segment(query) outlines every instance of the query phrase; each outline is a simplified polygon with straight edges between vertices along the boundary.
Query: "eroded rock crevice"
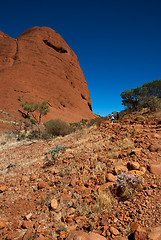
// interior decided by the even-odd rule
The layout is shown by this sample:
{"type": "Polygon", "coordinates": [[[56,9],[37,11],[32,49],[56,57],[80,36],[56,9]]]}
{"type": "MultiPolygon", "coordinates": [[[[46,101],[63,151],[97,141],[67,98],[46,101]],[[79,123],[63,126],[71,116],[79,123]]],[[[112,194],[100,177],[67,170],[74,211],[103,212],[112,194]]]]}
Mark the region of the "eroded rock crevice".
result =
{"type": "Polygon", "coordinates": [[[91,111],[92,111],[92,107],[91,103],[88,102],[88,106],[91,111]]]}
{"type": "Polygon", "coordinates": [[[81,95],[82,99],[86,100],[86,99],[82,93],[81,95]]]}
{"type": "Polygon", "coordinates": [[[18,51],[18,41],[16,39],[16,52],[13,58],[13,62],[12,67],[14,65],[17,59],[18,51]]]}
{"type": "Polygon", "coordinates": [[[48,40],[43,40],[44,43],[48,46],[52,48],[56,51],[60,53],[67,53],[67,49],[66,51],[65,49],[61,47],[57,47],[49,42],[48,40]]]}

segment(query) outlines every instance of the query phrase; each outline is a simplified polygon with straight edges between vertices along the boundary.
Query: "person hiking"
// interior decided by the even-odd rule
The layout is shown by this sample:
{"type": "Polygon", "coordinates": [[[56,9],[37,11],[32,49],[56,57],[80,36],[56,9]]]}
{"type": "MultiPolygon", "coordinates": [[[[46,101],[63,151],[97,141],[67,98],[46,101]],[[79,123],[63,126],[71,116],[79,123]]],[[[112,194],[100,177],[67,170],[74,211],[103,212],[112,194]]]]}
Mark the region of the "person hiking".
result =
{"type": "Polygon", "coordinates": [[[114,119],[114,114],[112,112],[111,119],[111,123],[113,123],[114,119]]]}

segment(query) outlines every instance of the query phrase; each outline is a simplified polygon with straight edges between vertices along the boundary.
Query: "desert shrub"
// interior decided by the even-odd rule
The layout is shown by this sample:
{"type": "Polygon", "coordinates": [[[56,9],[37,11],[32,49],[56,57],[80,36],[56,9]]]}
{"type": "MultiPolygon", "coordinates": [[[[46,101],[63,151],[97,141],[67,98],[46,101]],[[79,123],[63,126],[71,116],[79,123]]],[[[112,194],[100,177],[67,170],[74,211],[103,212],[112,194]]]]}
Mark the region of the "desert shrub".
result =
{"type": "Polygon", "coordinates": [[[51,161],[55,162],[57,154],[60,152],[64,152],[66,150],[66,146],[58,145],[57,145],[54,147],[48,152],[46,154],[45,160],[49,162],[50,161],[51,161]]]}
{"type": "Polygon", "coordinates": [[[46,133],[52,136],[64,136],[69,134],[73,131],[72,127],[63,121],[58,119],[54,120],[51,120],[47,122],[44,124],[46,129],[45,128],[46,133]]]}
{"type": "Polygon", "coordinates": [[[108,120],[108,117],[98,117],[93,119],[92,119],[88,122],[87,126],[89,127],[93,125],[96,125],[97,127],[101,127],[99,126],[104,122],[108,120]]]}
{"type": "Polygon", "coordinates": [[[156,96],[150,96],[150,97],[146,99],[145,106],[146,107],[150,109],[150,111],[155,112],[161,109],[161,98],[160,98],[156,96]]]}
{"type": "Polygon", "coordinates": [[[140,115],[138,115],[137,117],[136,115],[135,121],[144,121],[145,120],[144,116],[140,115]]]}
{"type": "Polygon", "coordinates": [[[90,205],[83,201],[82,200],[79,204],[77,201],[76,206],[76,208],[80,215],[83,216],[91,213],[91,209],[90,205]]]}
{"type": "Polygon", "coordinates": [[[87,125],[88,121],[87,119],[82,119],[81,121],[73,123],[70,123],[70,127],[71,127],[73,131],[76,131],[81,129],[87,125]]]}
{"type": "Polygon", "coordinates": [[[109,189],[106,189],[106,191],[101,191],[97,193],[95,193],[95,202],[92,210],[94,211],[92,212],[99,213],[100,213],[100,212],[105,210],[106,211],[110,209],[114,201],[114,198],[113,198],[111,193],[109,189]]]}
{"type": "Polygon", "coordinates": [[[117,193],[118,197],[119,197],[123,200],[132,199],[136,192],[142,189],[141,187],[144,180],[143,178],[139,176],[135,176],[131,174],[127,175],[126,173],[122,173],[118,175],[117,176],[117,181],[116,179],[115,184],[117,188],[117,193]]]}
{"type": "Polygon", "coordinates": [[[40,139],[41,138],[40,133],[38,130],[34,130],[32,131],[28,134],[27,138],[31,140],[32,139],[40,139]]]}

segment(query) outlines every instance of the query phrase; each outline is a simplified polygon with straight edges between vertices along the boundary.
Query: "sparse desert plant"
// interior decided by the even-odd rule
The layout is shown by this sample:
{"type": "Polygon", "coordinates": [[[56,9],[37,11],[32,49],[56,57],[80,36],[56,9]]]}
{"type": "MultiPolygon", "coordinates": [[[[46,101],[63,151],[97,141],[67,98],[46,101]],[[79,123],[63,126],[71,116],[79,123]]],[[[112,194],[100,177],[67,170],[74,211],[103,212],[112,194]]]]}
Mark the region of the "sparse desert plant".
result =
{"type": "Polygon", "coordinates": [[[144,116],[140,115],[138,115],[137,117],[136,115],[135,121],[144,121],[145,120],[144,116]]]}
{"type": "Polygon", "coordinates": [[[45,160],[49,162],[53,162],[54,163],[56,159],[56,155],[57,156],[59,152],[64,152],[66,150],[66,146],[57,145],[48,152],[46,154],[45,160]]]}
{"type": "Polygon", "coordinates": [[[99,213],[103,211],[108,211],[111,207],[114,202],[114,199],[109,189],[104,190],[106,191],[99,191],[97,194],[96,192],[94,196],[95,198],[95,203],[92,208],[93,211],[91,212],[98,213],[99,213]]]}
{"type": "Polygon", "coordinates": [[[72,127],[63,121],[59,119],[55,119],[57,120],[51,120],[47,122],[44,124],[46,129],[46,131],[45,129],[46,133],[52,136],[64,136],[70,134],[72,131],[72,127]]]}
{"type": "Polygon", "coordinates": [[[19,119],[11,114],[2,110],[0,110],[0,115],[2,115],[3,119],[4,120],[0,119],[0,123],[1,122],[4,124],[6,124],[13,127],[17,136],[17,140],[20,141],[18,140],[24,139],[24,134],[22,137],[22,132],[21,132],[23,128],[24,125],[25,127],[25,122],[20,119],[19,119]]]}
{"type": "Polygon", "coordinates": [[[22,115],[22,117],[29,120],[31,124],[35,124],[37,127],[40,136],[40,127],[41,121],[43,116],[46,116],[49,111],[50,111],[49,107],[49,103],[46,101],[41,102],[43,103],[37,102],[29,102],[25,101],[27,102],[21,104],[21,106],[26,113],[25,113],[20,110],[19,111],[22,115]]]}
{"type": "Polygon", "coordinates": [[[116,179],[115,184],[117,188],[117,193],[118,197],[119,197],[123,200],[132,199],[136,192],[141,190],[142,189],[141,186],[144,181],[144,179],[140,176],[135,176],[131,174],[122,173],[118,175],[117,176],[117,181],[116,179]]]}
{"type": "Polygon", "coordinates": [[[86,119],[82,119],[81,121],[73,123],[70,123],[71,128],[72,126],[73,131],[75,131],[81,129],[86,126],[87,126],[88,120],[86,119]]]}
{"type": "Polygon", "coordinates": [[[89,127],[93,125],[96,125],[97,127],[101,127],[99,126],[104,122],[108,120],[108,117],[98,117],[93,119],[92,119],[88,122],[87,126],[89,127]]]}
{"type": "Polygon", "coordinates": [[[91,213],[91,209],[90,205],[83,201],[79,202],[81,203],[76,203],[76,208],[80,215],[83,216],[88,214],[91,213]]]}

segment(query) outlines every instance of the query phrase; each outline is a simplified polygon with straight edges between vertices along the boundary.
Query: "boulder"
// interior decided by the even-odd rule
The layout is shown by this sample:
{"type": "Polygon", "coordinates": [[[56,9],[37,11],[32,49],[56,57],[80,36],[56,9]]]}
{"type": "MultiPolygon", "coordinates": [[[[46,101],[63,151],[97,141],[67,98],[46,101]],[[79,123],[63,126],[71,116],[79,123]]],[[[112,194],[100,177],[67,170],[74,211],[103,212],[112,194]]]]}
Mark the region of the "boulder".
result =
{"type": "Polygon", "coordinates": [[[159,227],[152,228],[149,234],[148,235],[148,239],[151,240],[161,240],[161,226],[157,226],[159,227]]]}
{"type": "Polygon", "coordinates": [[[91,233],[93,232],[88,233],[81,231],[74,231],[70,233],[69,234],[66,240],[106,240],[106,238],[96,233],[91,233]]]}
{"type": "Polygon", "coordinates": [[[148,170],[153,174],[157,175],[161,175],[161,164],[151,164],[148,166],[148,170]]]}

